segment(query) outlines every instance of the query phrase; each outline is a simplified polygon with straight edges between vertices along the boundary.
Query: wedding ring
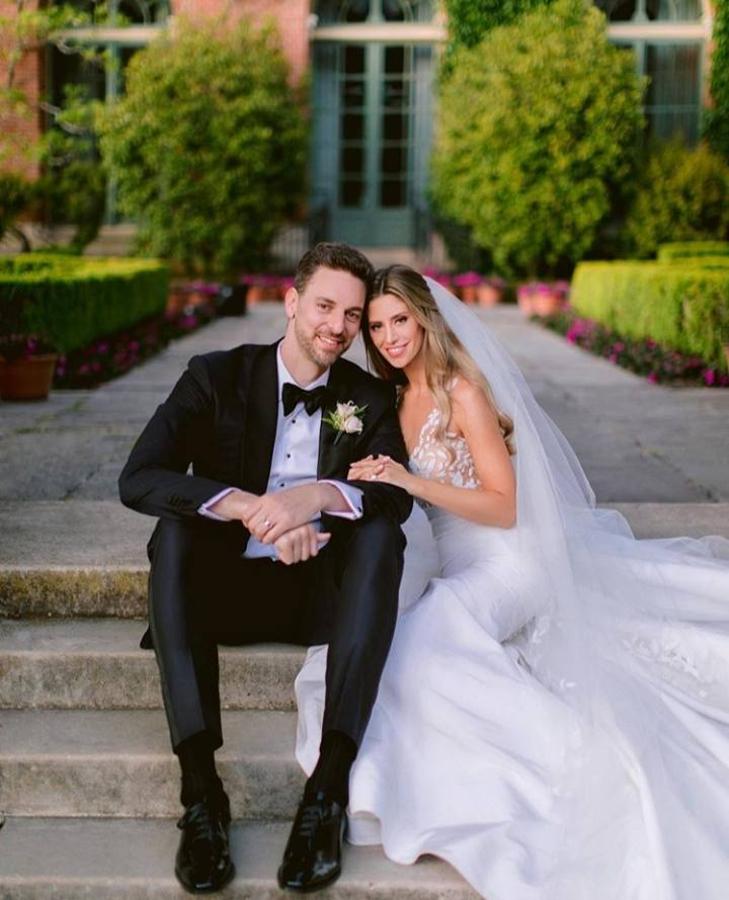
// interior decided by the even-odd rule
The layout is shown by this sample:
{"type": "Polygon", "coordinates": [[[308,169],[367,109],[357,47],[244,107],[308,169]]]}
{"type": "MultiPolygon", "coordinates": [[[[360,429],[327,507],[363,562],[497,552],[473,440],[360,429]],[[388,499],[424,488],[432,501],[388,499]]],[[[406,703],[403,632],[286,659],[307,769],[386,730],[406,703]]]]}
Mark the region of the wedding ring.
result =
{"type": "Polygon", "coordinates": [[[272,524],[269,519],[265,519],[263,523],[266,528],[270,528],[272,525],[272,524]]]}

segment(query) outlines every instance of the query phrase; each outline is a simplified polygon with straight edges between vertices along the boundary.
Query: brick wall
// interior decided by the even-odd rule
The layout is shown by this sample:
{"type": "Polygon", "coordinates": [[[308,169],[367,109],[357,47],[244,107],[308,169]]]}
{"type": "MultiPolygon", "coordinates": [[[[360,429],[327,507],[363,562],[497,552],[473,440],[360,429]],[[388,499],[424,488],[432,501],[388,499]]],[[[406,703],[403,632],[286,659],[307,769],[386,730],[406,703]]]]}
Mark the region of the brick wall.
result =
{"type": "Polygon", "coordinates": [[[226,11],[235,19],[244,15],[250,16],[257,21],[262,21],[267,17],[275,19],[281,36],[283,47],[292,69],[292,80],[299,81],[306,71],[309,58],[309,47],[307,23],[310,10],[310,0],[226,0],[172,0],[172,14],[184,14],[190,16],[214,16],[226,11]]]}
{"type": "MultiPolygon", "coordinates": [[[[42,125],[42,116],[38,106],[42,93],[43,68],[41,51],[28,52],[15,69],[13,85],[24,92],[29,103],[27,114],[17,115],[4,108],[4,104],[0,104],[0,168],[18,172],[32,178],[38,174],[38,165],[32,158],[29,152],[36,143],[41,133],[42,125]]],[[[0,82],[5,89],[8,85],[9,69],[7,58],[12,36],[0,29],[0,82]]],[[[0,0],[0,16],[12,18],[15,12],[16,4],[7,0],[0,0]]],[[[35,0],[31,0],[25,8],[35,6],[35,0]]]]}

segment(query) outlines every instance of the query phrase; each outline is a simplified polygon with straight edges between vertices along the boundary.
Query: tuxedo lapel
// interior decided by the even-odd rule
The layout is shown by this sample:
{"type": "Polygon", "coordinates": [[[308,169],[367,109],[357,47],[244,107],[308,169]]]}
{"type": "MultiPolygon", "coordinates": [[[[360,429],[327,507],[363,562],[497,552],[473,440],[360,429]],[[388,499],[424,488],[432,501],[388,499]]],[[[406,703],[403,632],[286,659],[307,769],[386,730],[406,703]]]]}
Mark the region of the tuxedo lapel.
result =
{"type": "Polygon", "coordinates": [[[276,432],[278,409],[278,381],[276,355],[278,343],[266,348],[254,357],[251,364],[243,375],[240,389],[246,398],[245,431],[243,445],[243,457],[241,461],[242,488],[257,494],[264,494],[267,487],[276,432]]]}
{"type": "Polygon", "coordinates": [[[348,460],[347,435],[341,435],[339,441],[335,443],[339,433],[324,421],[328,413],[334,410],[337,402],[346,402],[350,398],[345,396],[348,389],[348,383],[339,364],[335,362],[331,370],[328,384],[329,392],[334,399],[327,403],[322,412],[322,419],[319,438],[319,444],[317,478],[325,478],[340,475],[348,460]]]}

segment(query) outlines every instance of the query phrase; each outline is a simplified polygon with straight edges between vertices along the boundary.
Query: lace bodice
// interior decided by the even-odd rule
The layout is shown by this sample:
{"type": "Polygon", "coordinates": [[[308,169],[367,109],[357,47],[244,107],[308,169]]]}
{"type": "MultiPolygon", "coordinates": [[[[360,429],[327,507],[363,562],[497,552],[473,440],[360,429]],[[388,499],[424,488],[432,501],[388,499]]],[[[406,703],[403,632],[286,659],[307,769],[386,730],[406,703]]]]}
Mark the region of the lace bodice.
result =
{"type": "Polygon", "coordinates": [[[441,412],[434,407],[425,420],[417,442],[410,456],[410,467],[413,472],[427,478],[444,482],[460,487],[477,488],[481,486],[467,442],[463,437],[451,432],[445,432],[445,441],[435,436],[441,412]]]}

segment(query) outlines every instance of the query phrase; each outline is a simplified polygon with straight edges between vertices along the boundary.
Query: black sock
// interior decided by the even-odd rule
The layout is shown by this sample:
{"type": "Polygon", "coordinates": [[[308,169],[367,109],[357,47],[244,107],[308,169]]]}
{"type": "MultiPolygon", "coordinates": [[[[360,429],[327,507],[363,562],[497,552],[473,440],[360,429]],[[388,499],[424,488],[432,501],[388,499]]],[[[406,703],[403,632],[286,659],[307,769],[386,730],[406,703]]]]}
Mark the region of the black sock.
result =
{"type": "Polygon", "coordinates": [[[319,759],[315,769],[306,784],[305,795],[310,797],[319,792],[323,792],[329,800],[335,800],[343,806],[348,804],[349,774],[358,750],[356,743],[345,732],[329,731],[322,736],[319,759]]]}
{"type": "Polygon", "coordinates": [[[181,803],[186,807],[201,801],[204,797],[223,793],[222,783],[217,774],[215,766],[213,743],[207,732],[200,732],[182,742],[175,750],[181,766],[182,776],[181,803]]]}

